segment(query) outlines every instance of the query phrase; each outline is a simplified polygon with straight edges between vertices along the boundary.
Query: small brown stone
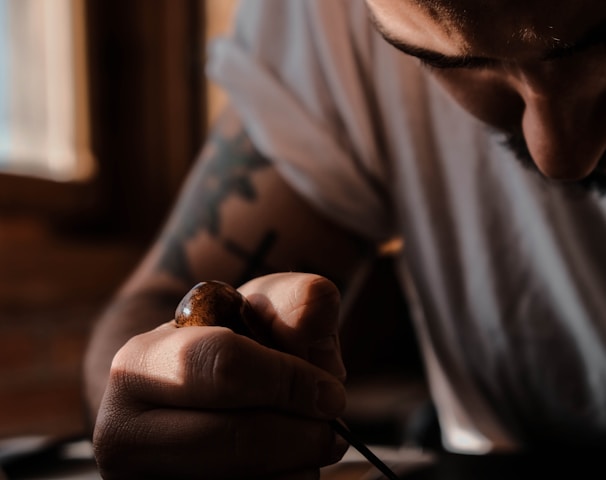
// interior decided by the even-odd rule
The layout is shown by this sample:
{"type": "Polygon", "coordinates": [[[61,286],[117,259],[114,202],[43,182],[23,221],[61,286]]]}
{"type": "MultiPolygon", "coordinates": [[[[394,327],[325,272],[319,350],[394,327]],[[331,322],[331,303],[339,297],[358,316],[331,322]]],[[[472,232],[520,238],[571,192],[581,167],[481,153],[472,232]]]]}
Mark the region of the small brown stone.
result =
{"type": "Polygon", "coordinates": [[[233,287],[226,283],[218,281],[206,281],[196,284],[183,298],[175,310],[175,320],[178,327],[195,326],[221,326],[229,328],[235,332],[248,337],[254,338],[247,324],[251,309],[245,297],[233,287]]]}

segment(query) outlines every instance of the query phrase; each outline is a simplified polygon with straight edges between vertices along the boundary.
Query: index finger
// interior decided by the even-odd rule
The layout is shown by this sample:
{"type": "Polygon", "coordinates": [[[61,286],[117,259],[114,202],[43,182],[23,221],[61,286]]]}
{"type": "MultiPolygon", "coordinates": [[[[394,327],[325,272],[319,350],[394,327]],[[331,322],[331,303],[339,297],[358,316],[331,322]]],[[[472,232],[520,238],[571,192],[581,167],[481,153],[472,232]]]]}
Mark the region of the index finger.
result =
{"type": "Polygon", "coordinates": [[[327,372],[295,356],[268,348],[222,327],[199,327],[177,328],[173,326],[164,326],[153,331],[133,338],[115,355],[110,380],[136,401],[163,406],[210,409],[270,408],[315,418],[329,419],[338,417],[345,409],[345,390],[342,384],[327,372]]]}

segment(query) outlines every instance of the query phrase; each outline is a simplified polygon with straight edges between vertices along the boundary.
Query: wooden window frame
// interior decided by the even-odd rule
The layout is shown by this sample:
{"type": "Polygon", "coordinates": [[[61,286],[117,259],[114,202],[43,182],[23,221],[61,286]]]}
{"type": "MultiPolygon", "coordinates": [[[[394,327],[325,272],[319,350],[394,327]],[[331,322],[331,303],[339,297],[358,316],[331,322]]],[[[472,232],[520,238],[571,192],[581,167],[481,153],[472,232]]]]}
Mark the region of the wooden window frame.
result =
{"type": "Polygon", "coordinates": [[[98,173],[92,181],[80,183],[60,182],[0,173],[0,210],[7,213],[20,212],[65,217],[90,228],[92,224],[139,237],[146,237],[158,227],[174,198],[201,144],[206,127],[206,84],[204,76],[204,35],[205,15],[204,0],[85,0],[88,82],[91,140],[91,150],[98,163],[98,173]]]}

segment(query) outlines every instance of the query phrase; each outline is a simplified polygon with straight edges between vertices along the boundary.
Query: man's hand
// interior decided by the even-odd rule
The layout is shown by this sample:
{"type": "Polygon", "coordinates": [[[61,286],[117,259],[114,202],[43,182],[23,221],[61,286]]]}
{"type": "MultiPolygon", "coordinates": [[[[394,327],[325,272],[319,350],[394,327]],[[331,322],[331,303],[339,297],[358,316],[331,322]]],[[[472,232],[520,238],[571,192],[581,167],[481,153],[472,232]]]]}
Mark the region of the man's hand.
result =
{"type": "Polygon", "coordinates": [[[94,433],[95,452],[102,475],[107,479],[130,478],[317,478],[320,467],[338,461],[348,446],[333,432],[327,420],[337,418],[345,408],[344,371],[340,356],[337,333],[339,293],[332,283],[320,276],[288,273],[265,276],[247,283],[239,289],[248,299],[265,331],[282,351],[273,350],[222,327],[199,327],[177,328],[173,321],[132,339],[116,354],[94,433]]]}

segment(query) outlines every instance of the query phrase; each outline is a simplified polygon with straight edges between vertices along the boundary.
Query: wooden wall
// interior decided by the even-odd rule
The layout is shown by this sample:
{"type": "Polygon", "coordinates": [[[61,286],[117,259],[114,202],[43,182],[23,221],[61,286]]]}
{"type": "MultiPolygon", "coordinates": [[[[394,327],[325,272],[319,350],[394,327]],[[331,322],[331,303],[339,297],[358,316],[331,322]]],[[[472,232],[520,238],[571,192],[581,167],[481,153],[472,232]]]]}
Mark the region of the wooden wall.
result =
{"type": "Polygon", "coordinates": [[[203,71],[205,39],[223,29],[229,16],[227,0],[86,0],[93,148],[100,163],[101,176],[87,185],[66,185],[18,177],[2,177],[0,193],[0,437],[27,434],[71,434],[84,429],[81,364],[89,332],[95,317],[140,258],[169,209],[180,184],[203,141],[207,120],[207,101],[218,109],[213,88],[208,93],[203,71]]]}

